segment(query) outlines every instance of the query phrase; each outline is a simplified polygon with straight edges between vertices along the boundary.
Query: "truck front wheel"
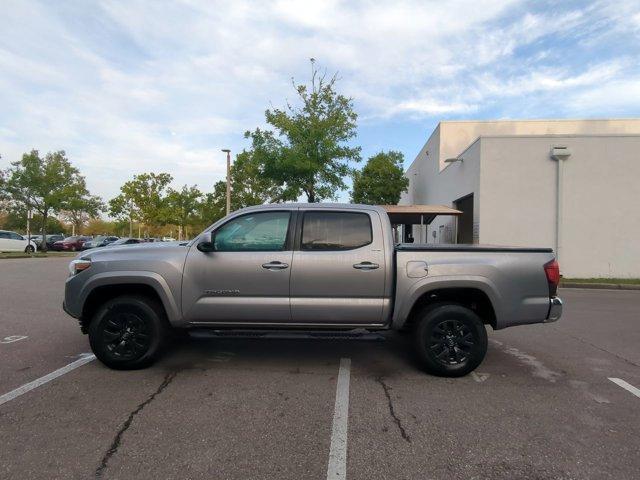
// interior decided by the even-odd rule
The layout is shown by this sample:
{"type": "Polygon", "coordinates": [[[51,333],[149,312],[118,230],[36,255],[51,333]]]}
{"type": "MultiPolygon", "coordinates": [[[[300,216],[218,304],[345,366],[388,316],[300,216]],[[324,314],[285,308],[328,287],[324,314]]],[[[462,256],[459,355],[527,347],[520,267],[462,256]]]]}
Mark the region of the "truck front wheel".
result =
{"type": "Polygon", "coordinates": [[[91,348],[98,359],[107,366],[114,369],[125,370],[145,368],[155,361],[164,347],[168,334],[168,325],[161,306],[151,299],[141,296],[124,295],[114,298],[106,302],[98,309],[89,326],[89,337],[91,348]]]}
{"type": "Polygon", "coordinates": [[[428,372],[438,376],[455,377],[463,376],[474,370],[484,359],[487,349],[487,335],[485,327],[481,320],[472,310],[456,304],[444,304],[431,309],[426,309],[421,312],[414,333],[415,348],[420,362],[428,372]]]}

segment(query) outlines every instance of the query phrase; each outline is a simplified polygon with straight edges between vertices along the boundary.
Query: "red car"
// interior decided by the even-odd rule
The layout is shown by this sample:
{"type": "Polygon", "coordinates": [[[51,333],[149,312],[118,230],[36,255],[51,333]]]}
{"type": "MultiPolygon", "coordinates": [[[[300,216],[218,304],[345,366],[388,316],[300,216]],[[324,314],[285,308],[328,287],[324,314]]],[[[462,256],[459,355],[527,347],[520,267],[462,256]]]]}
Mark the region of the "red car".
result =
{"type": "Polygon", "coordinates": [[[65,240],[58,241],[53,244],[52,249],[58,251],[80,251],[84,243],[92,239],[92,237],[84,236],[72,236],[64,239],[65,240]]]}

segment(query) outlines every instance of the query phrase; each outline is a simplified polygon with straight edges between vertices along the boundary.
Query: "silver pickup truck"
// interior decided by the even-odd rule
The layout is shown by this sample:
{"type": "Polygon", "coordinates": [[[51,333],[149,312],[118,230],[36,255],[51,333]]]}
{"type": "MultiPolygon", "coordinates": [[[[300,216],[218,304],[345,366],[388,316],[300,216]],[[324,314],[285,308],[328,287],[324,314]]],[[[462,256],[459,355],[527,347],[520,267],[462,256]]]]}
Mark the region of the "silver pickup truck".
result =
{"type": "Polygon", "coordinates": [[[462,376],[481,364],[487,349],[486,324],[495,329],[518,325],[556,321],[562,314],[562,301],[556,296],[560,271],[551,248],[516,248],[470,245],[394,245],[392,228],[385,210],[377,206],[330,204],[278,204],[243,209],[221,219],[189,243],[149,244],[89,250],[72,261],[65,287],[64,311],[79,320],[83,333],[88,333],[91,347],[98,359],[111,368],[126,369],[147,367],[158,357],[173,330],[194,328],[340,330],[398,330],[409,332],[419,360],[427,371],[442,376],[462,376]]]}

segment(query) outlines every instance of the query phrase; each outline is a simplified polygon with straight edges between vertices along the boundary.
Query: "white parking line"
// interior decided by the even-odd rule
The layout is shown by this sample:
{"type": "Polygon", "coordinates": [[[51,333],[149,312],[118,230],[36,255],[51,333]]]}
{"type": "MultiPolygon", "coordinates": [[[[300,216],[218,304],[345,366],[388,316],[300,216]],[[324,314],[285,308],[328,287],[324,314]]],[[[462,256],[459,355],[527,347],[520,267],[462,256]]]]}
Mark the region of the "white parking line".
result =
{"type": "Polygon", "coordinates": [[[40,378],[26,384],[1,396],[0,397],[0,405],[1,405],[22,395],[36,388],[69,372],[96,359],[94,354],[84,354],[81,358],[40,378]]]}
{"type": "Polygon", "coordinates": [[[14,335],[10,336],[4,337],[4,339],[0,340],[0,344],[6,344],[13,343],[18,341],[23,340],[28,338],[28,336],[20,335],[14,335]]]}
{"type": "Polygon", "coordinates": [[[618,378],[607,378],[611,381],[636,396],[640,398],[640,389],[639,389],[623,380],[618,378]]]}
{"type": "Polygon", "coordinates": [[[332,428],[328,467],[327,472],[327,480],[344,480],[346,476],[347,437],[348,423],[349,397],[350,368],[351,360],[348,358],[342,358],[340,362],[336,391],[336,396],[332,428]]]}

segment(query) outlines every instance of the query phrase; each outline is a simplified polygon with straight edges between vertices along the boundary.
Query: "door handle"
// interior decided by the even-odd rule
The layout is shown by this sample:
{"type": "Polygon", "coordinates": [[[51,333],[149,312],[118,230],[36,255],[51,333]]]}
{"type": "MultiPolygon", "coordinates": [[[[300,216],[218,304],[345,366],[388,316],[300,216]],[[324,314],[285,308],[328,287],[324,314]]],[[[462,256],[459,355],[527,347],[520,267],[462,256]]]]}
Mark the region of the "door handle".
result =
{"type": "Polygon", "coordinates": [[[282,270],[288,268],[289,266],[288,264],[277,261],[273,261],[266,263],[262,264],[262,268],[270,270],[282,270]]]}
{"type": "Polygon", "coordinates": [[[370,262],[366,261],[364,262],[358,263],[353,265],[353,268],[361,270],[371,270],[378,269],[380,265],[370,262]]]}

